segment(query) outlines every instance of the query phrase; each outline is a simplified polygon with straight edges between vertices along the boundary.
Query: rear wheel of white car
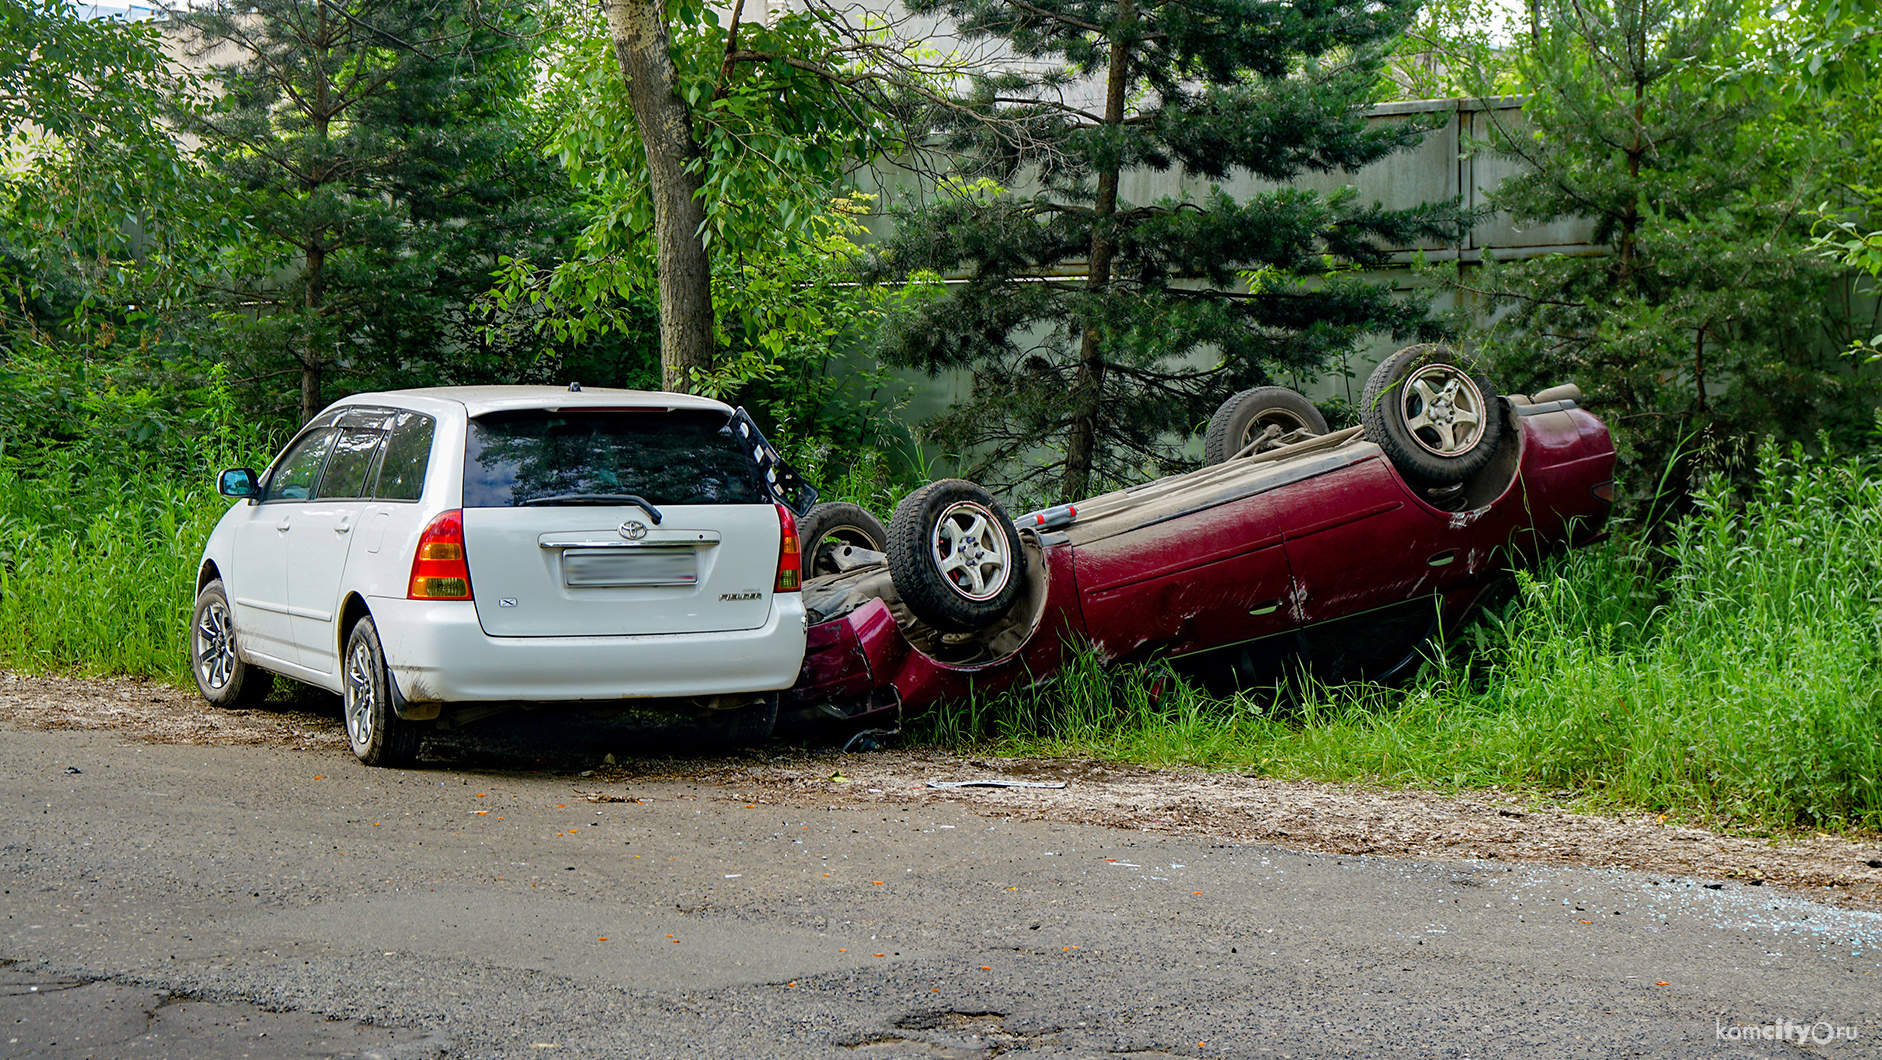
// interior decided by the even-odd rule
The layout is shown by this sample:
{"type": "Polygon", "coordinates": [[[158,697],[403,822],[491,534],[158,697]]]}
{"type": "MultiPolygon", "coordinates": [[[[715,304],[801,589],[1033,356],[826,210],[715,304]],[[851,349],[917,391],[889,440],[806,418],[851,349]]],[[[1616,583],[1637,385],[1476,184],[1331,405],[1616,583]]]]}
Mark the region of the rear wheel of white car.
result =
{"type": "Polygon", "coordinates": [[[1222,463],[1261,439],[1270,427],[1278,428],[1275,438],[1303,429],[1314,435],[1326,434],[1329,428],[1322,414],[1304,395],[1284,387],[1262,386],[1242,391],[1223,402],[1212,417],[1204,438],[1204,466],[1222,463]]]}
{"type": "Polygon", "coordinates": [[[1502,423],[1496,407],[1497,394],[1472,360],[1441,344],[1422,344],[1405,348],[1383,361],[1370,376],[1362,398],[1361,418],[1367,437],[1380,446],[1405,478],[1421,486],[1443,486],[1463,481],[1484,468],[1494,456],[1499,443],[1502,423]]]}
{"type": "Polygon", "coordinates": [[[273,675],[245,662],[239,653],[230,605],[222,581],[213,579],[199,593],[193,610],[190,643],[191,668],[200,692],[207,701],[216,707],[233,708],[251,706],[264,700],[273,689],[273,675]]]}
{"type": "Polygon", "coordinates": [[[392,704],[393,688],[384,661],[381,645],[371,618],[362,618],[352,627],[343,657],[343,713],[350,744],[359,761],[371,766],[400,766],[410,764],[416,757],[421,735],[416,725],[397,716],[392,704]]]}
{"type": "Polygon", "coordinates": [[[881,552],[887,551],[888,532],[879,519],[859,505],[846,502],[827,502],[814,505],[798,525],[804,573],[806,577],[839,573],[839,568],[831,556],[837,549],[847,546],[881,552]]]}
{"type": "Polygon", "coordinates": [[[908,494],[898,506],[889,526],[888,561],[896,592],[920,620],[942,632],[971,632],[985,627],[1013,606],[1021,590],[1025,563],[1016,528],[1007,514],[984,488],[963,479],[937,481],[908,494]]]}
{"type": "Polygon", "coordinates": [[[728,749],[739,749],[759,746],[769,740],[775,730],[780,708],[779,697],[773,693],[759,703],[734,709],[712,712],[704,721],[711,740],[728,749]]]}

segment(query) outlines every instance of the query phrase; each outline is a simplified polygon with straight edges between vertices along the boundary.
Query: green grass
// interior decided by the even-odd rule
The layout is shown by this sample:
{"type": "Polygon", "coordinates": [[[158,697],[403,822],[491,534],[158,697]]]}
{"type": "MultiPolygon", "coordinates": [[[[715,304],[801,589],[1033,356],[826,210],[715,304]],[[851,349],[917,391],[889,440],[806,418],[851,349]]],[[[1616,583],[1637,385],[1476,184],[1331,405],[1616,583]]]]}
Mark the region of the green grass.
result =
{"type": "Polygon", "coordinates": [[[1040,687],[943,711],[923,723],[923,737],[945,746],[1243,770],[1276,777],[1576,793],[1588,805],[1649,809],[1752,827],[1877,828],[1882,817],[1882,472],[1861,461],[1826,463],[1795,456],[1772,467],[1759,493],[1740,505],[1715,488],[1661,550],[1627,539],[1560,559],[1521,583],[1517,600],[1461,639],[1476,642],[1474,656],[1437,655],[1406,691],[1307,684],[1279,702],[1272,694],[1213,699],[1181,685],[1153,700],[1143,671],[1105,671],[1088,657],[1040,687]]]}
{"type": "Polygon", "coordinates": [[[0,665],[19,670],[133,674],[188,685],[186,638],[195,589],[195,567],[205,539],[228,504],[204,484],[186,483],[168,476],[129,476],[103,472],[55,484],[0,472],[0,665]]]}
{"type": "MultiPolygon", "coordinates": [[[[258,428],[216,429],[215,422],[234,422],[232,410],[214,404],[175,411],[164,424],[139,415],[128,430],[80,418],[78,439],[64,442],[16,437],[0,455],[0,666],[18,670],[136,675],[190,686],[186,636],[194,600],[196,565],[207,537],[230,502],[214,493],[214,475],[220,467],[263,464],[274,440],[258,428]]],[[[122,412],[101,397],[107,411],[122,412]]]]}

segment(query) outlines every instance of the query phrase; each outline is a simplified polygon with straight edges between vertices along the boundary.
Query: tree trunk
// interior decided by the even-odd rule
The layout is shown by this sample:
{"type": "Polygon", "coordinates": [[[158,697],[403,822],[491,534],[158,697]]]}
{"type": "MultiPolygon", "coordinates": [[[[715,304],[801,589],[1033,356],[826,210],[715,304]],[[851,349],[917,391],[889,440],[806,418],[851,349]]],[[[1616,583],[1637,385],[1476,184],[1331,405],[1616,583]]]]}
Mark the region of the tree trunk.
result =
{"type": "Polygon", "coordinates": [[[301,330],[301,349],[297,355],[301,368],[301,424],[309,422],[321,409],[321,378],[324,365],[324,351],[317,347],[321,311],[324,304],[325,284],[325,248],[316,242],[305,250],[306,320],[301,330]]]}
{"type": "Polygon", "coordinates": [[[308,423],[323,407],[320,398],[322,367],[309,343],[301,360],[301,395],[300,408],[302,425],[308,423]]]}
{"type": "MultiPolygon", "coordinates": [[[[1098,425],[1105,369],[1104,352],[1095,323],[1086,320],[1080,344],[1079,361],[1070,389],[1073,403],[1060,500],[1068,503],[1087,495],[1096,458],[1098,425]]],[[[1114,248],[1108,229],[1109,221],[1116,213],[1120,173],[1114,166],[1099,173],[1088,262],[1087,291],[1095,295],[1109,288],[1114,248]]],[[[1107,83],[1105,123],[1112,125],[1123,123],[1131,43],[1124,28],[1132,17],[1132,0],[1123,0],[1118,6],[1118,26],[1111,42],[1107,83]]]]}
{"type": "MultiPolygon", "coordinates": [[[[323,224],[310,232],[304,247],[306,325],[301,329],[302,348],[298,356],[301,366],[301,424],[309,422],[322,409],[321,390],[324,351],[318,348],[321,315],[324,307],[326,279],[324,270],[327,246],[321,241],[326,229],[323,224]]],[[[313,134],[324,148],[334,113],[325,63],[332,40],[327,7],[323,4],[317,7],[317,30],[313,39],[316,58],[311,71],[314,78],[312,108],[309,116],[313,134]]],[[[304,200],[311,200],[328,180],[330,169],[310,169],[301,177],[304,200]]],[[[319,152],[324,167],[328,162],[327,151],[319,152]]]]}
{"type": "Polygon", "coordinates": [[[1631,196],[1621,211],[1617,252],[1622,278],[1632,290],[1637,272],[1637,234],[1640,223],[1638,199],[1638,183],[1642,160],[1650,147],[1643,134],[1645,109],[1645,83],[1636,75],[1634,86],[1634,124],[1632,140],[1626,151],[1631,196]]]}
{"type": "Polygon", "coordinates": [[[691,392],[698,376],[712,368],[713,326],[709,262],[699,234],[704,222],[700,175],[688,167],[697,155],[688,106],[677,94],[677,72],[671,57],[670,38],[659,0],[605,0],[604,6],[615,53],[625,81],[645,151],[653,200],[660,304],[660,333],[663,385],[669,391],[691,392]]]}

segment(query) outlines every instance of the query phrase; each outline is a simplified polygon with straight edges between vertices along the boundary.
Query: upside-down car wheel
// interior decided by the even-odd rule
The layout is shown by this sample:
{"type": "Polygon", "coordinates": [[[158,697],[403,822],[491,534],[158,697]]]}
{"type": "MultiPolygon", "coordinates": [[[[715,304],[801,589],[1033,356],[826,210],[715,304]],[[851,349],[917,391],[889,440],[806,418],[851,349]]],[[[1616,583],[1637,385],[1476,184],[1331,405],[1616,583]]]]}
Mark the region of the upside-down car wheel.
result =
{"type": "Polygon", "coordinates": [[[1328,433],[1328,425],[1319,410],[1303,395],[1286,387],[1262,386],[1242,391],[1223,402],[1214,413],[1204,437],[1204,466],[1219,464],[1235,456],[1259,439],[1269,426],[1278,427],[1281,435],[1302,429],[1316,435],[1328,433]]]}
{"type": "Polygon", "coordinates": [[[1420,486],[1443,486],[1463,481],[1484,468],[1492,460],[1500,440],[1502,421],[1496,406],[1497,395],[1473,361],[1442,344],[1421,344],[1402,349],[1381,363],[1370,376],[1362,398],[1361,418],[1367,437],[1380,446],[1405,478],[1420,486]]]}
{"type": "Polygon", "coordinates": [[[877,518],[861,506],[846,502],[827,502],[814,505],[799,524],[799,534],[805,578],[840,572],[831,555],[838,548],[849,546],[880,552],[887,551],[888,531],[877,518]]]}
{"type": "Polygon", "coordinates": [[[911,610],[926,623],[943,632],[972,632],[985,627],[1013,606],[1021,591],[1026,560],[1012,519],[984,488],[963,479],[937,481],[908,494],[898,506],[889,526],[888,563],[896,591],[911,610]]]}

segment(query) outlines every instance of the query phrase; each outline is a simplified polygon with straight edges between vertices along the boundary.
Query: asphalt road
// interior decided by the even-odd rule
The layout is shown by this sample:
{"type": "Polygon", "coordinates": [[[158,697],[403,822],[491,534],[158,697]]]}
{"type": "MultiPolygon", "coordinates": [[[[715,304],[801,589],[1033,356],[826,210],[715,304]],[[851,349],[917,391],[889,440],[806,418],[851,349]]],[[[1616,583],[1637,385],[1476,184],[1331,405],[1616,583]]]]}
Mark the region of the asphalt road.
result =
{"type": "Polygon", "coordinates": [[[1824,906],[1776,889],[1594,870],[1326,856],[1073,825],[989,819],[958,805],[787,807],[735,800],[735,791],[650,775],[608,788],[619,803],[583,800],[594,780],[496,767],[368,771],[347,757],[274,748],[151,746],[107,735],[10,731],[0,740],[0,1057],[882,1057],[1651,1056],[1882,1055],[1882,916],[1824,906]]]}

